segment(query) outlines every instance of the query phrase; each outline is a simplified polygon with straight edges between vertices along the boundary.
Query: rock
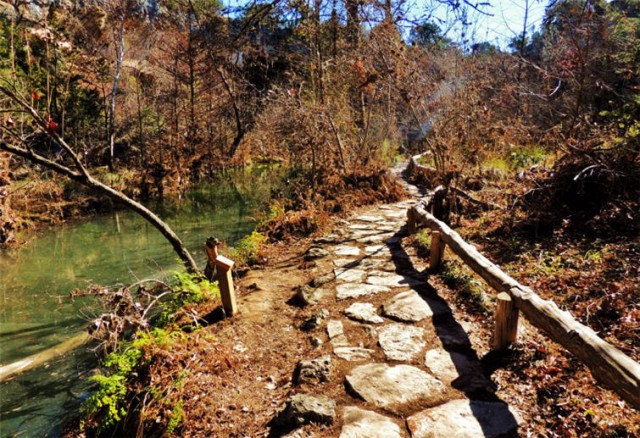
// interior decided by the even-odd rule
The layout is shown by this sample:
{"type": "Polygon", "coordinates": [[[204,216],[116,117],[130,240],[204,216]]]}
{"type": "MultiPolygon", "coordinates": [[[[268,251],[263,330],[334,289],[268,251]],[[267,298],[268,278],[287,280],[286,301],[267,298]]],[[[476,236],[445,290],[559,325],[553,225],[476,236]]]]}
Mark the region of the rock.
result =
{"type": "Polygon", "coordinates": [[[281,436],[280,438],[313,438],[314,435],[311,432],[305,431],[302,427],[291,432],[281,436]]]}
{"type": "Polygon", "coordinates": [[[294,372],[294,380],[297,384],[306,383],[316,383],[328,381],[331,373],[331,358],[328,354],[324,356],[310,360],[303,360],[298,363],[294,372]]]}
{"type": "Polygon", "coordinates": [[[400,225],[396,223],[392,223],[389,222],[376,226],[376,230],[383,232],[393,232],[397,231],[400,227],[400,225]]]}
{"type": "Polygon", "coordinates": [[[326,244],[332,244],[339,243],[343,241],[342,237],[336,234],[329,234],[331,235],[322,236],[314,240],[315,243],[326,244]]]}
{"type": "Polygon", "coordinates": [[[372,295],[378,293],[391,291],[388,287],[372,285],[355,283],[346,283],[336,286],[336,297],[338,300],[342,300],[346,299],[372,295]]]}
{"type": "Polygon", "coordinates": [[[383,221],[383,218],[379,216],[364,215],[356,217],[356,220],[363,222],[368,222],[372,223],[379,222],[383,221]]]}
{"type": "Polygon", "coordinates": [[[399,220],[397,219],[403,220],[407,218],[407,210],[397,210],[395,211],[390,211],[385,213],[385,217],[386,217],[393,220],[399,220]]]}
{"type": "Polygon", "coordinates": [[[388,235],[376,234],[372,235],[368,235],[360,236],[360,238],[358,238],[358,242],[369,245],[374,244],[381,242],[386,238],[388,237],[388,235]]]}
{"type": "Polygon", "coordinates": [[[325,309],[321,309],[304,322],[302,324],[300,328],[304,331],[311,331],[317,328],[321,324],[323,320],[329,317],[329,312],[325,309]]]}
{"type": "Polygon", "coordinates": [[[364,303],[358,302],[354,303],[344,310],[344,314],[351,319],[358,321],[369,323],[376,324],[384,322],[383,318],[378,315],[376,307],[370,303],[364,303]]]}
{"type": "Polygon", "coordinates": [[[382,271],[376,271],[374,272],[370,272],[366,280],[366,284],[378,285],[388,287],[401,287],[406,286],[410,284],[410,280],[404,276],[393,273],[382,271]]]}
{"type": "Polygon", "coordinates": [[[355,407],[345,407],[343,413],[343,425],[340,438],[360,438],[364,437],[371,438],[401,438],[400,427],[390,419],[382,415],[355,407]]]}
{"type": "Polygon", "coordinates": [[[358,230],[369,230],[371,229],[371,225],[367,224],[362,224],[357,223],[347,226],[351,229],[358,230]]]}
{"type": "Polygon", "coordinates": [[[327,324],[327,332],[330,340],[335,338],[336,337],[344,334],[344,330],[342,322],[338,320],[330,320],[327,324]]]}
{"type": "Polygon", "coordinates": [[[451,352],[441,349],[431,349],[425,355],[425,365],[430,372],[435,375],[446,384],[465,391],[471,391],[484,390],[492,393],[496,391],[493,384],[483,373],[481,365],[477,360],[473,361],[463,354],[456,352],[451,352]]]}
{"type": "Polygon", "coordinates": [[[511,409],[504,403],[496,402],[474,401],[463,399],[451,401],[443,405],[420,412],[407,419],[407,424],[413,438],[439,437],[474,438],[479,436],[489,438],[514,435],[522,420],[518,413],[511,409]]]}
{"type": "Polygon", "coordinates": [[[335,416],[335,411],[336,405],[334,401],[325,396],[313,396],[305,394],[296,394],[289,398],[285,404],[285,406],[271,422],[271,426],[285,429],[292,429],[309,423],[326,424],[332,424],[335,416]]]}
{"type": "Polygon", "coordinates": [[[335,346],[343,346],[348,345],[348,340],[344,334],[344,331],[342,322],[338,320],[332,320],[327,323],[327,331],[329,338],[331,344],[335,346]]]}
{"type": "Polygon", "coordinates": [[[327,291],[323,289],[319,288],[314,288],[307,285],[303,285],[296,288],[296,297],[305,305],[313,305],[317,304],[327,295],[327,291]]]}
{"type": "Polygon", "coordinates": [[[386,303],[383,306],[383,315],[405,322],[416,322],[433,317],[433,312],[429,305],[420,296],[416,291],[411,290],[399,293],[386,303]]]}
{"type": "Polygon", "coordinates": [[[358,241],[358,242],[365,238],[376,234],[380,232],[370,227],[369,229],[365,230],[354,230],[350,232],[350,235],[351,239],[358,241]]]}
{"type": "Polygon", "coordinates": [[[424,337],[424,328],[411,326],[400,324],[391,324],[380,329],[379,336],[379,343],[387,359],[401,361],[410,361],[422,351],[426,344],[424,337]]]}
{"type": "Polygon", "coordinates": [[[366,401],[378,407],[398,415],[404,415],[426,407],[437,405],[443,401],[446,388],[441,382],[424,371],[412,366],[406,365],[390,366],[384,363],[376,363],[362,365],[354,368],[346,377],[346,382],[349,388],[357,395],[366,401]]]}
{"type": "Polygon", "coordinates": [[[360,255],[361,251],[358,247],[350,245],[342,245],[335,247],[334,252],[336,255],[341,256],[356,256],[360,255]]]}
{"type": "Polygon", "coordinates": [[[332,271],[331,273],[325,274],[314,278],[310,283],[311,286],[317,288],[321,286],[334,280],[336,278],[335,277],[332,271]]]}
{"type": "Polygon", "coordinates": [[[321,247],[316,246],[309,248],[306,252],[304,258],[307,261],[309,261],[317,259],[326,257],[330,255],[328,251],[321,247]]]}
{"type": "Polygon", "coordinates": [[[390,255],[385,245],[376,245],[366,246],[364,250],[366,255],[372,255],[380,253],[387,253],[384,255],[390,255]]]}
{"type": "Polygon", "coordinates": [[[348,282],[352,283],[356,282],[360,282],[366,277],[366,272],[362,270],[356,269],[350,269],[336,268],[334,271],[336,279],[342,282],[348,282]]]}
{"type": "Polygon", "coordinates": [[[318,348],[323,344],[323,340],[320,338],[315,336],[311,336],[309,339],[310,343],[314,348],[318,348]]]}
{"type": "Polygon", "coordinates": [[[441,327],[438,332],[438,336],[444,347],[447,347],[453,349],[462,349],[466,348],[470,346],[470,341],[467,334],[462,327],[456,324],[457,325],[449,325],[445,327],[441,327]]]}
{"type": "Polygon", "coordinates": [[[353,267],[357,265],[358,265],[358,260],[354,259],[347,259],[342,258],[338,259],[334,259],[333,262],[334,266],[338,267],[347,268],[353,267]]]}
{"type": "Polygon", "coordinates": [[[334,348],[334,354],[340,358],[347,361],[358,361],[369,360],[374,352],[374,350],[368,349],[362,347],[344,346],[338,346],[334,348]]]}

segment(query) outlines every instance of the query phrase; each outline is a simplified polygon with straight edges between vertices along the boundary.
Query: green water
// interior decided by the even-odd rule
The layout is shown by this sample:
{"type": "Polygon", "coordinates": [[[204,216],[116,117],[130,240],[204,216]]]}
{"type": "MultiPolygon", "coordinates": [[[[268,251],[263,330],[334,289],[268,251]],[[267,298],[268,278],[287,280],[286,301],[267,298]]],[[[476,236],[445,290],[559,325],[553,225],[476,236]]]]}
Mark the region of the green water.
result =
{"type": "MultiPolygon", "coordinates": [[[[166,278],[171,270],[180,266],[170,246],[155,229],[133,213],[121,211],[82,222],[59,227],[31,238],[26,245],[12,252],[0,252],[0,365],[4,365],[43,350],[69,338],[83,329],[98,311],[84,302],[71,302],[69,292],[93,283],[104,285],[127,284],[146,278],[166,278]]],[[[205,257],[202,246],[208,236],[214,236],[233,244],[253,230],[252,213],[266,200],[280,172],[274,168],[230,172],[217,182],[194,188],[181,199],[152,207],[178,234],[197,260],[204,264],[205,257]]],[[[86,395],[82,377],[90,370],[93,359],[83,348],[66,357],[0,385],[0,436],[38,436],[57,435],[66,414],[77,409],[80,399],[86,395]]]]}

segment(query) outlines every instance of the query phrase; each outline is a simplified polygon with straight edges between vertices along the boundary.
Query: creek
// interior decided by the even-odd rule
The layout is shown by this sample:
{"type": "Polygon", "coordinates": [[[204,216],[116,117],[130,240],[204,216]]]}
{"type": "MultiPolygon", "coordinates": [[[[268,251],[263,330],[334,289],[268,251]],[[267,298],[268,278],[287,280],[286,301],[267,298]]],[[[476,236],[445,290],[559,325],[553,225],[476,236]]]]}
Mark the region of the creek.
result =
{"type": "MultiPolygon", "coordinates": [[[[70,291],[92,284],[107,285],[130,284],[145,278],[169,279],[171,270],[180,269],[180,264],[174,252],[158,231],[137,215],[128,211],[119,211],[76,223],[67,224],[30,236],[27,243],[16,250],[0,252],[0,366],[9,364],[56,345],[80,333],[100,311],[87,301],[70,299],[70,291]]],[[[232,245],[254,230],[251,214],[267,200],[283,169],[270,167],[255,167],[249,170],[237,170],[225,173],[218,181],[193,188],[180,199],[151,206],[180,236],[200,265],[204,265],[205,257],[202,246],[208,236],[214,236],[232,245]]],[[[88,390],[86,380],[95,366],[95,357],[85,346],[33,370],[26,372],[0,384],[0,436],[59,436],[64,422],[77,411],[88,390]]]]}

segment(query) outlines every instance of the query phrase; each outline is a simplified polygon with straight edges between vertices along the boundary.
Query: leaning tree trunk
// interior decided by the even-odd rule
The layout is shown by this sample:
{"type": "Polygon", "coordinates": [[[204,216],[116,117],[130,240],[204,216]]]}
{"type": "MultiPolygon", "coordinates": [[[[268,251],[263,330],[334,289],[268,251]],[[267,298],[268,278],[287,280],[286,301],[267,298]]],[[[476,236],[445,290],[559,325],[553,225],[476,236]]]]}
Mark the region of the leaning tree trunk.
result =
{"type": "MultiPolygon", "coordinates": [[[[168,240],[188,271],[192,273],[199,273],[196,263],[184,244],[171,228],[154,213],[143,205],[91,176],[71,147],[54,131],[48,130],[45,120],[41,118],[34,108],[6,87],[0,85],[0,91],[20,106],[31,115],[39,127],[68,154],[73,163],[73,168],[51,160],[44,156],[39,154],[29,147],[22,147],[10,144],[4,140],[0,140],[0,149],[22,157],[34,163],[41,165],[82,184],[98,193],[105,195],[112,199],[120,202],[141,216],[156,228],[168,240]]],[[[0,126],[3,131],[18,141],[24,143],[17,133],[6,127],[0,126]]]]}

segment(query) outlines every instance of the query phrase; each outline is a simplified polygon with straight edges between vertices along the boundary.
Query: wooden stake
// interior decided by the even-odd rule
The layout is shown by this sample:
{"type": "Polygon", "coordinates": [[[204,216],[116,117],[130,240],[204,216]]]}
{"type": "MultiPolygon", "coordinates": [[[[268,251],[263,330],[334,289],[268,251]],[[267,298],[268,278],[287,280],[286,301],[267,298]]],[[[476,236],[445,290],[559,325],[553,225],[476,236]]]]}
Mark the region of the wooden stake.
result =
{"type": "Polygon", "coordinates": [[[234,263],[233,261],[223,256],[218,255],[215,261],[215,264],[219,272],[219,287],[223,306],[226,316],[233,316],[238,312],[236,301],[233,282],[231,269],[234,263]]]}
{"type": "Polygon", "coordinates": [[[407,226],[409,234],[414,234],[416,233],[418,229],[417,225],[414,211],[410,208],[407,212],[407,226]]]}
{"type": "Polygon", "coordinates": [[[430,256],[430,270],[435,271],[439,269],[444,253],[445,245],[441,238],[440,232],[436,231],[432,231],[431,235],[430,256]]]}
{"type": "Polygon", "coordinates": [[[493,349],[497,351],[506,349],[515,342],[517,335],[518,322],[519,312],[509,294],[505,292],[502,292],[497,295],[497,306],[495,314],[495,329],[493,343],[493,349]]]}

